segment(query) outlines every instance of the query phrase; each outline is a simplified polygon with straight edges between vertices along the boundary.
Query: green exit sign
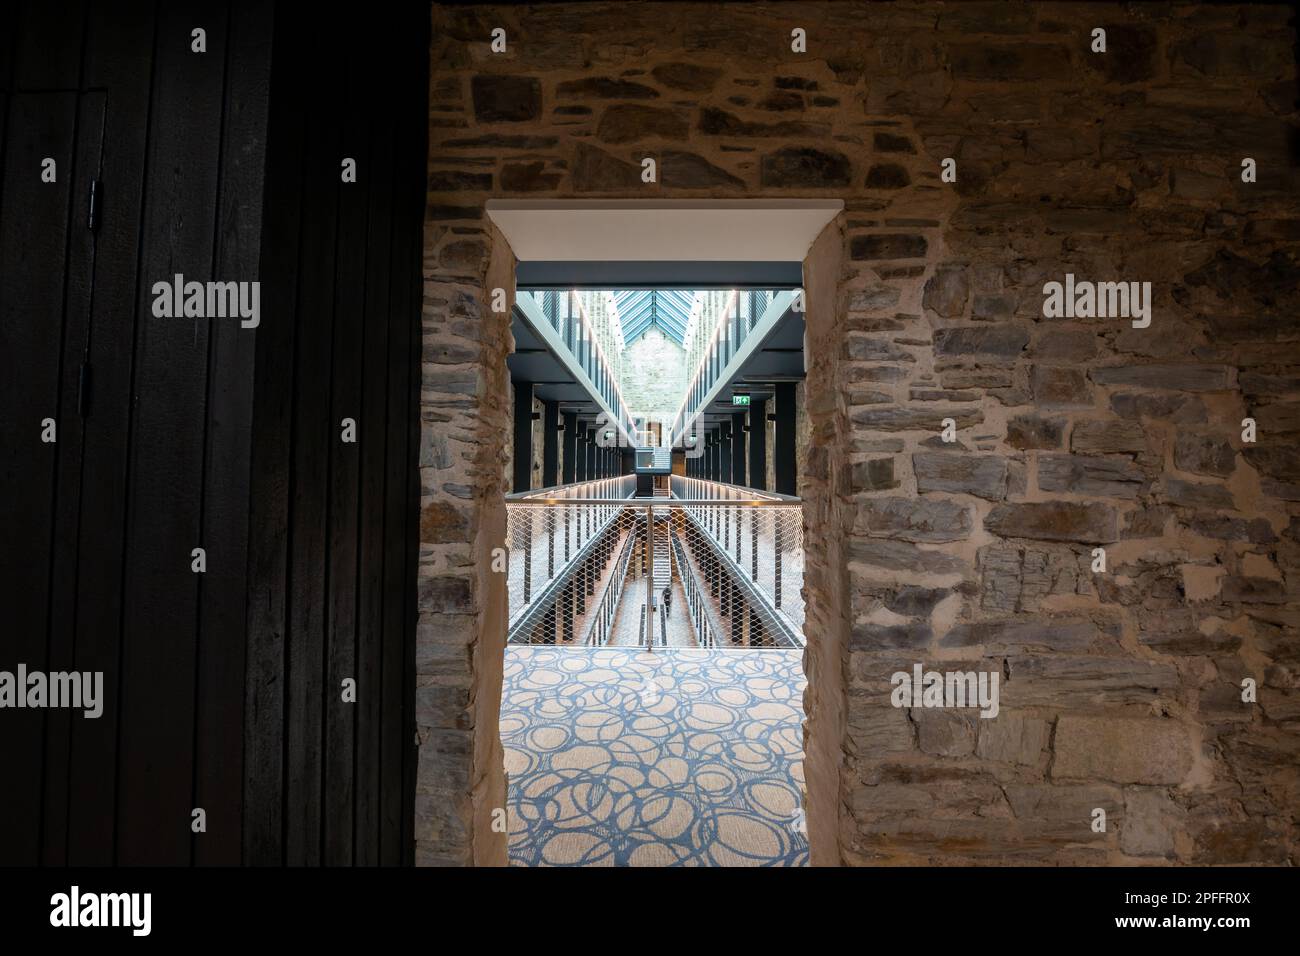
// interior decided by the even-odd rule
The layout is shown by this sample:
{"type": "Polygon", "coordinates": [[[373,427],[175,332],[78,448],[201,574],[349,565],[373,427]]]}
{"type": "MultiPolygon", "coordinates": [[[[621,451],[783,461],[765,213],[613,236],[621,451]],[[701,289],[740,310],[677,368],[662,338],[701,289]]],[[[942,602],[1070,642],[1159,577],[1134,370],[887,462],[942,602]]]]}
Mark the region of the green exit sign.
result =
{"type": "Polygon", "coordinates": [[[732,397],[732,406],[749,406],[751,396],[747,394],[734,394],[732,397]]]}

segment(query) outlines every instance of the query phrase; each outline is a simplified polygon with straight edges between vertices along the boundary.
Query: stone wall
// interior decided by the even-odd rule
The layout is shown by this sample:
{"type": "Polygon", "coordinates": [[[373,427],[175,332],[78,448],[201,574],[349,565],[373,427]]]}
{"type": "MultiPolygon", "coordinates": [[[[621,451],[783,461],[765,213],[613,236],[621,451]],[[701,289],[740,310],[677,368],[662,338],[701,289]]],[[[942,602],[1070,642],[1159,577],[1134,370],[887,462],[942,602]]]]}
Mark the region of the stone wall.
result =
{"type": "Polygon", "coordinates": [[[670,425],[686,391],[688,376],[685,350],[657,329],[651,328],[635,342],[623,350],[621,358],[622,379],[620,385],[624,399],[634,415],[650,415],[664,424],[665,430],[670,425]]]}
{"type": "Polygon", "coordinates": [[[447,691],[420,698],[422,795],[416,833],[424,861],[501,861],[470,829],[504,792],[492,762],[500,636],[476,612],[497,596],[479,561],[493,532],[503,425],[505,323],[486,309],[485,275],[495,243],[482,206],[490,197],[841,197],[847,205],[809,260],[808,454],[799,467],[807,536],[809,829],[816,863],[1300,863],[1295,814],[1300,788],[1300,696],[1297,692],[1300,559],[1300,207],[1295,160],[1294,26],[1285,7],[1067,4],[590,4],[435,8],[426,268],[425,517],[420,649],[446,648],[422,680],[447,691]],[[891,676],[913,666],[1000,674],[1000,714],[891,705],[891,676]],[[1043,318],[1043,285],[1069,273],[1082,280],[1152,282],[1152,320],[1043,318]],[[657,159],[658,182],[642,184],[640,160],[657,159]],[[1106,29],[1108,52],[1090,52],[1095,27],[1106,29]],[[1257,161],[1257,182],[1241,182],[1242,158],[1257,161]],[[495,27],[507,31],[507,52],[488,49],[495,27]],[[791,51],[793,29],[806,30],[808,53],[791,51]],[[1255,418],[1258,441],[1243,443],[1241,421],[1255,418]],[[1257,702],[1242,701],[1243,679],[1258,682],[1257,702]],[[946,158],[956,160],[956,182],[939,175],[946,158]],[[1094,549],[1105,548],[1106,571],[1093,572],[1094,549]],[[957,441],[939,436],[950,417],[957,441]]]}

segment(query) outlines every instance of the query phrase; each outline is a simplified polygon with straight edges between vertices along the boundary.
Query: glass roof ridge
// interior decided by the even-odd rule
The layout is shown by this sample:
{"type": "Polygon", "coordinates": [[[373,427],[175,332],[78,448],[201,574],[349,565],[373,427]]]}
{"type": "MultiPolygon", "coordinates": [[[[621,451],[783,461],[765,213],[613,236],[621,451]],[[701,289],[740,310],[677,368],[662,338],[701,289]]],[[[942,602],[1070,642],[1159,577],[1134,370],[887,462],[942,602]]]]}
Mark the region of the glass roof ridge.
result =
{"type": "Polygon", "coordinates": [[[694,290],[662,289],[644,290],[617,290],[613,294],[623,330],[625,345],[631,345],[653,327],[658,328],[665,336],[678,345],[684,347],[687,328],[696,294],[694,290]]]}

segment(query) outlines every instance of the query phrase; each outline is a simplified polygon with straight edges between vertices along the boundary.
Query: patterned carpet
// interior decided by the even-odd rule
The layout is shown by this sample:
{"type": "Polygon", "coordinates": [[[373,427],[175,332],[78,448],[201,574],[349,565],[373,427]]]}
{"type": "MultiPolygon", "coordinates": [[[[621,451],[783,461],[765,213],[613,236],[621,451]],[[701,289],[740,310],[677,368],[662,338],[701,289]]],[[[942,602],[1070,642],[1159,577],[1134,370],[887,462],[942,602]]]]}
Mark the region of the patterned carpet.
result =
{"type": "Polygon", "coordinates": [[[510,858],[512,865],[533,866],[805,866],[809,860],[800,801],[802,782],[802,651],[661,650],[650,656],[635,649],[509,647],[506,651],[501,731],[509,780],[510,858]]]}

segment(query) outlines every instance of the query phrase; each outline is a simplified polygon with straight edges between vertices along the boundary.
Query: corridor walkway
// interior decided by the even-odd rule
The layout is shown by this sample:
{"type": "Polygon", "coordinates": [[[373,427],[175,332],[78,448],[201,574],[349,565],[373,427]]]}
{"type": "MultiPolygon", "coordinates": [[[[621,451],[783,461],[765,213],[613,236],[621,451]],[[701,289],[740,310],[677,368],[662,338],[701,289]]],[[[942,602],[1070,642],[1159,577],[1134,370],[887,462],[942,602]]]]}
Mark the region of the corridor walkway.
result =
{"type": "MultiPolygon", "coordinates": [[[[609,645],[620,647],[637,647],[642,634],[642,622],[646,597],[645,577],[635,577],[629,572],[609,645]]],[[[684,594],[680,580],[675,575],[672,580],[673,594],[671,608],[667,621],[667,647],[695,648],[697,644],[690,622],[684,594]]],[[[655,646],[660,647],[663,642],[658,630],[662,619],[656,611],[656,635],[655,646]]]]}
{"type": "Polygon", "coordinates": [[[802,785],[802,695],[805,684],[799,650],[733,651],[662,649],[650,654],[630,648],[550,648],[514,645],[506,648],[501,727],[509,785],[509,852],[512,865],[743,866],[805,866],[809,859],[800,796],[802,785]]]}

